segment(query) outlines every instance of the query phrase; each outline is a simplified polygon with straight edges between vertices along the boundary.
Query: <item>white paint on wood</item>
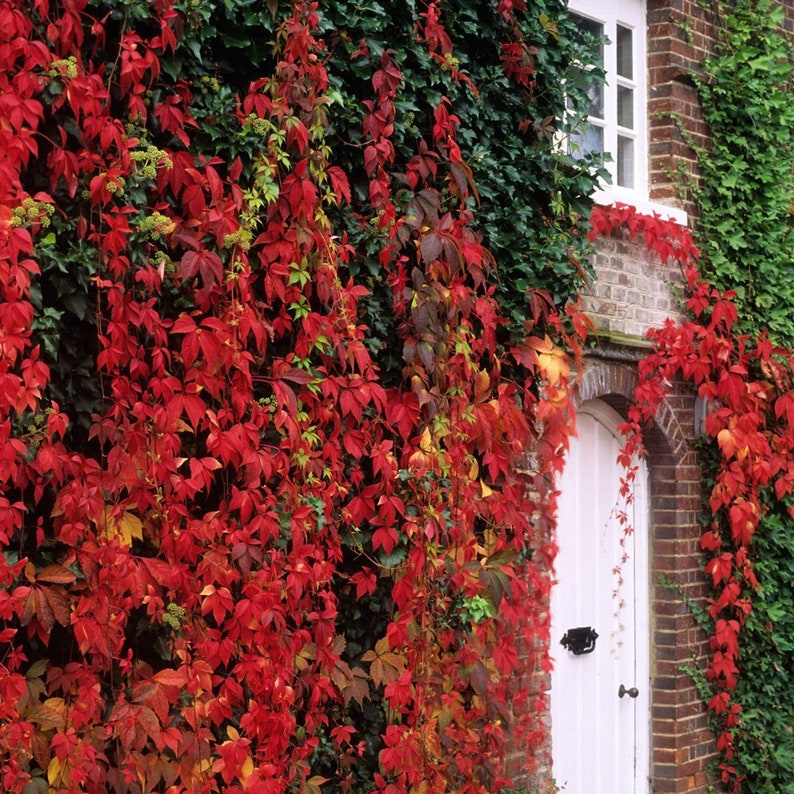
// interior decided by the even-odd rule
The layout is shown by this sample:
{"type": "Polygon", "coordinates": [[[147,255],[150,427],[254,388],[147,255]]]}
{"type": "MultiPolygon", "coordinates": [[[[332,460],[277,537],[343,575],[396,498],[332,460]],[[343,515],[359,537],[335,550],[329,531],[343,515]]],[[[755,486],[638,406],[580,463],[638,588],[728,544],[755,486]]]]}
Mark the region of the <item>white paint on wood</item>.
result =
{"type": "Polygon", "coordinates": [[[592,401],[581,408],[577,419],[578,437],[573,440],[560,486],[556,580],[551,599],[551,651],[555,662],[552,677],[551,702],[553,768],[555,781],[566,794],[646,794],[649,790],[649,708],[648,529],[647,471],[643,461],[639,464],[632,505],[627,507],[619,492],[623,468],[616,462],[622,443],[616,428],[622,418],[602,401],[592,401]],[[591,625],[599,634],[593,653],[576,656],[559,644],[567,629],[591,625]],[[626,510],[633,532],[627,534],[617,517],[620,509],[626,510]],[[637,698],[618,697],[619,685],[640,690],[637,698]]]}

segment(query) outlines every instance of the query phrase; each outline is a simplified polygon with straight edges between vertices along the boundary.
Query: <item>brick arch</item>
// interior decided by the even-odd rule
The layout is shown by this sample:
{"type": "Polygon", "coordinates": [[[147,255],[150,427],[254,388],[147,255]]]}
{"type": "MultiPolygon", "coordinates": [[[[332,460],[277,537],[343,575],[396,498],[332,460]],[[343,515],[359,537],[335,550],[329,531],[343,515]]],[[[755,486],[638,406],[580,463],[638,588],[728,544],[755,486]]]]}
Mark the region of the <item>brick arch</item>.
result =
{"type": "MultiPolygon", "coordinates": [[[[705,770],[713,756],[713,739],[708,731],[704,706],[689,676],[681,668],[697,658],[702,665],[708,652],[706,638],[697,627],[685,602],[689,599],[701,603],[707,592],[699,543],[701,499],[697,457],[692,443],[694,432],[694,395],[683,387],[672,391],[659,408],[652,427],[645,432],[650,480],[649,591],[651,619],[651,791],[655,794],[671,794],[684,791],[705,794],[709,781],[705,770]]],[[[578,406],[592,399],[602,399],[624,417],[638,379],[635,363],[590,360],[581,375],[576,396],[578,406]]]]}
{"type": "Polygon", "coordinates": [[[604,362],[590,362],[581,375],[576,393],[576,401],[579,405],[592,399],[603,399],[607,396],[618,396],[627,401],[631,398],[638,379],[636,367],[630,364],[623,364],[604,362]]]}
{"type": "MultiPolygon", "coordinates": [[[[672,465],[684,465],[693,454],[691,449],[692,435],[684,431],[684,422],[688,422],[688,427],[694,428],[694,407],[686,405],[686,395],[664,399],[655,417],[653,426],[646,434],[646,442],[654,451],[654,457],[671,456],[672,465]]],[[[581,376],[575,396],[575,402],[578,406],[592,399],[602,399],[624,416],[638,381],[636,366],[632,364],[598,362],[589,364],[581,376]]]]}

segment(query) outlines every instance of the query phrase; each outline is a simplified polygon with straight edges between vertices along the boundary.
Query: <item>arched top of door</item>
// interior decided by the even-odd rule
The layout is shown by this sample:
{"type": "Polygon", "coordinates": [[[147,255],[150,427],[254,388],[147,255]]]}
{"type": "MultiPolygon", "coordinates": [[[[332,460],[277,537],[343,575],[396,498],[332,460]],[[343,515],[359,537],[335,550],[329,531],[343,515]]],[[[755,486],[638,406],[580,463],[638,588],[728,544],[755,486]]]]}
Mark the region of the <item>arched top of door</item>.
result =
{"type": "Polygon", "coordinates": [[[622,442],[623,438],[618,429],[619,425],[626,420],[621,414],[606,402],[599,398],[588,400],[588,401],[577,406],[577,416],[584,414],[590,415],[604,426],[617,440],[622,442]]]}
{"type": "MultiPolygon", "coordinates": [[[[663,401],[656,415],[653,426],[645,434],[645,445],[652,458],[659,462],[665,461],[675,466],[686,465],[693,462],[695,454],[692,444],[694,432],[686,433],[684,427],[694,428],[694,419],[686,423],[686,417],[694,412],[694,394],[682,393],[672,393],[663,401]]],[[[635,366],[622,362],[594,361],[590,360],[581,374],[575,398],[577,411],[583,410],[586,405],[596,400],[610,408],[620,418],[618,423],[625,420],[626,410],[633,396],[638,377],[635,366]]]]}
{"type": "MultiPolygon", "coordinates": [[[[577,417],[588,416],[595,420],[609,433],[613,436],[618,443],[622,447],[624,439],[618,428],[626,420],[615,409],[602,399],[596,398],[579,405],[577,411],[577,417]]],[[[633,477],[634,485],[634,500],[643,506],[644,510],[647,498],[647,479],[648,475],[647,462],[643,459],[634,459],[636,470],[633,477]]]]}

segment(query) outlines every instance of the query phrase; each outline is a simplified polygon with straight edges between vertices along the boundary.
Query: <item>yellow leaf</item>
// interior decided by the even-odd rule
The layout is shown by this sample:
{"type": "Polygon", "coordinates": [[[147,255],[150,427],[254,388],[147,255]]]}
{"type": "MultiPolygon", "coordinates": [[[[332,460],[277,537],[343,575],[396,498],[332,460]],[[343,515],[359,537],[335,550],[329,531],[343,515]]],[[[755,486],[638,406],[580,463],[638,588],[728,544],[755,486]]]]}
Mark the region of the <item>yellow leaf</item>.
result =
{"type": "Polygon", "coordinates": [[[251,755],[248,755],[245,760],[241,768],[240,773],[239,779],[245,782],[254,770],[254,766],[253,761],[251,755]]]}
{"type": "Polygon", "coordinates": [[[43,703],[35,704],[26,715],[28,720],[39,725],[42,730],[58,729],[59,730],[64,728],[66,723],[66,712],[65,703],[62,698],[49,698],[43,703]]]}
{"type": "Polygon", "coordinates": [[[375,644],[375,650],[366,651],[361,660],[370,663],[370,678],[376,686],[392,683],[398,679],[405,669],[406,665],[406,656],[390,651],[388,638],[382,638],[375,644]]]}
{"type": "Polygon", "coordinates": [[[122,536],[121,541],[124,545],[129,546],[132,544],[132,537],[140,540],[143,538],[142,527],[142,522],[138,517],[131,513],[125,513],[118,524],[119,532],[122,536]]]}
{"type": "Polygon", "coordinates": [[[562,349],[554,344],[547,334],[544,339],[533,337],[527,340],[527,344],[534,350],[538,370],[551,386],[557,385],[561,379],[568,376],[570,371],[566,354],[562,349]]]}
{"type": "Polygon", "coordinates": [[[47,768],[47,774],[48,782],[51,788],[55,788],[56,784],[60,782],[62,767],[61,763],[56,756],[53,756],[47,768]]]}
{"type": "Polygon", "coordinates": [[[425,428],[422,433],[420,440],[420,448],[423,452],[428,453],[434,451],[434,447],[432,442],[432,438],[429,429],[425,428]]]}
{"type": "Polygon", "coordinates": [[[433,443],[433,439],[429,429],[425,428],[422,433],[420,439],[419,448],[413,452],[409,459],[409,466],[413,468],[421,468],[430,464],[430,455],[437,451],[433,443]]]}
{"type": "Polygon", "coordinates": [[[328,779],[317,775],[315,775],[303,783],[300,790],[302,794],[321,794],[321,786],[328,781],[328,779]]]}
{"type": "Polygon", "coordinates": [[[493,493],[492,489],[484,482],[480,480],[481,489],[482,497],[486,498],[492,495],[493,493]]]}
{"type": "Polygon", "coordinates": [[[141,540],[143,537],[143,526],[141,521],[135,514],[128,512],[124,512],[120,519],[110,516],[106,518],[102,517],[96,521],[97,526],[101,534],[109,539],[117,539],[121,545],[128,547],[132,545],[133,538],[141,540]]]}

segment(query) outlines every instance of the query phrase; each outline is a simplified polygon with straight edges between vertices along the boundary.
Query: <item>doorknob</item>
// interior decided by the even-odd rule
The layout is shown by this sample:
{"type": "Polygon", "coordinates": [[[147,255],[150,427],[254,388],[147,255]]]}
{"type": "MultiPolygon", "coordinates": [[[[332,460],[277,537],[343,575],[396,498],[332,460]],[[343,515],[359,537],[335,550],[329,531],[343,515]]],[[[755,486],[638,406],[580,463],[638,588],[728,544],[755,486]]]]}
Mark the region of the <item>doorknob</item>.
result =
{"type": "Polygon", "coordinates": [[[623,698],[624,695],[628,694],[630,698],[637,698],[639,694],[639,690],[635,687],[632,687],[628,689],[622,684],[621,684],[618,692],[619,698],[623,698]]]}

